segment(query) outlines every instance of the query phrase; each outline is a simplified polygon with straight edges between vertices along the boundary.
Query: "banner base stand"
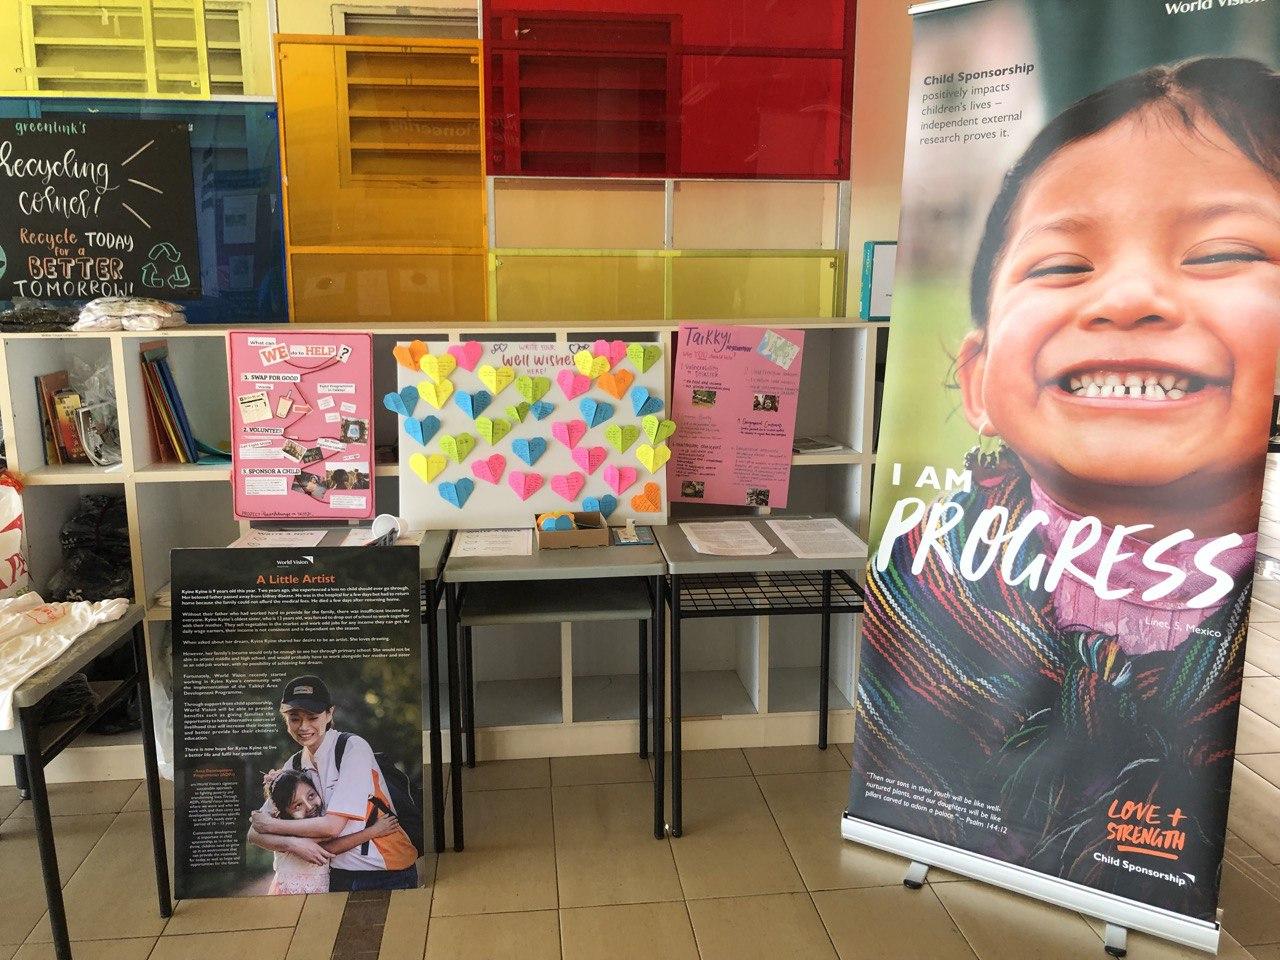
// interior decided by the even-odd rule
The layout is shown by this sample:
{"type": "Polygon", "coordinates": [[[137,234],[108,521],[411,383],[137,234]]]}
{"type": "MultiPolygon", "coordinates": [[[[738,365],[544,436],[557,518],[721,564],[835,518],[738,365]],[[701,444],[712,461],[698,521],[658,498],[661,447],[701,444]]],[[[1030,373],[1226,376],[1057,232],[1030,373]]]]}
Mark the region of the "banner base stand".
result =
{"type": "Polygon", "coordinates": [[[912,882],[923,883],[929,869],[937,867],[1102,920],[1107,926],[1104,948],[1110,956],[1124,957],[1128,930],[1140,931],[1212,954],[1218,953],[1220,924],[1194,919],[933,841],[845,815],[842,819],[841,832],[844,839],[904,857],[912,862],[903,883],[912,888],[912,882]]]}
{"type": "Polygon", "coordinates": [[[903,885],[909,889],[916,890],[922,889],[925,884],[929,869],[929,865],[914,860],[910,865],[903,880],[903,885]]]}

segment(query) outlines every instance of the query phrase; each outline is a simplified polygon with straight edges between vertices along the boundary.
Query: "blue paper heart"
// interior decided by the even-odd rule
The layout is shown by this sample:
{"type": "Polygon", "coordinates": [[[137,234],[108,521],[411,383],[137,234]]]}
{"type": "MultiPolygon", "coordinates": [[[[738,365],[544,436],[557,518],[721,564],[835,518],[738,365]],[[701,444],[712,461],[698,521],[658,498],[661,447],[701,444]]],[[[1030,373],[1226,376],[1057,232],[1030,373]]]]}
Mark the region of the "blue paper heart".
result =
{"type": "Polygon", "coordinates": [[[384,395],[383,401],[385,408],[404,417],[411,417],[419,400],[420,394],[415,386],[408,386],[397,393],[393,392],[384,395]]]}
{"type": "Polygon", "coordinates": [[[583,500],[582,506],[585,511],[599,511],[606,520],[615,511],[618,505],[617,499],[611,495],[606,495],[601,497],[588,497],[583,500]]]}
{"type": "Polygon", "coordinates": [[[527,465],[531,466],[546,452],[548,445],[547,439],[540,437],[522,438],[512,441],[512,452],[527,465]]]}
{"type": "Polygon", "coordinates": [[[457,391],[455,403],[473,420],[484,412],[492,402],[492,396],[487,390],[480,390],[473,393],[457,391]]]}
{"type": "Polygon", "coordinates": [[[542,421],[551,414],[555,409],[554,404],[544,400],[540,400],[530,405],[530,411],[537,420],[542,421]]]}
{"type": "Polygon", "coordinates": [[[407,434],[421,445],[426,446],[437,433],[441,426],[441,420],[432,414],[420,419],[409,417],[404,420],[404,429],[407,434]]]}
{"type": "Polygon", "coordinates": [[[589,427],[595,427],[605,422],[612,417],[615,409],[613,405],[607,402],[599,401],[589,397],[584,397],[579,403],[579,409],[589,427]]]}
{"type": "Polygon", "coordinates": [[[632,403],[634,414],[638,416],[657,413],[662,410],[664,405],[662,400],[651,394],[647,387],[637,386],[632,388],[628,395],[632,403]]]}
{"type": "Polygon", "coordinates": [[[568,531],[574,529],[574,522],[569,516],[560,516],[554,518],[548,517],[543,519],[541,527],[543,531],[568,531]]]}
{"type": "Polygon", "coordinates": [[[443,499],[455,507],[461,509],[475,489],[475,482],[466,476],[454,482],[446,482],[438,485],[439,492],[443,499]]]}

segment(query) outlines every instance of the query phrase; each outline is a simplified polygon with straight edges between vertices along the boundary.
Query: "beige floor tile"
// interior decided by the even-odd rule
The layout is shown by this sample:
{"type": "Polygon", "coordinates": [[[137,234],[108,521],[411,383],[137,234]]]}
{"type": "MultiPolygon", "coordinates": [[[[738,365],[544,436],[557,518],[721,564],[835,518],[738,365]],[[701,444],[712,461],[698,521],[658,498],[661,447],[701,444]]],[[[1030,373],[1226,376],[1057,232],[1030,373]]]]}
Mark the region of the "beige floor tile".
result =
{"type": "MultiPolygon", "coordinates": [[[[1139,932],[1130,931],[1127,937],[1128,955],[1139,960],[1204,960],[1208,955],[1202,951],[1172,943],[1164,939],[1139,932]]],[[[1248,951],[1225,931],[1220,937],[1218,959],[1223,960],[1251,960],[1248,951]]],[[[1085,918],[1101,941],[1105,935],[1105,923],[1092,918],[1085,918]]],[[[1103,960],[1103,955],[1098,953],[1099,960],[1103,960]]]]}
{"type": "Polygon", "coordinates": [[[669,840],[655,840],[652,828],[653,794],[649,783],[624,783],[553,788],[556,859],[560,907],[572,907],[679,900],[683,895],[669,840]]]}
{"type": "Polygon", "coordinates": [[[1280,676],[1280,640],[1261,630],[1249,629],[1246,651],[1246,660],[1272,676],[1280,676]]]}
{"type": "MultiPolygon", "coordinates": [[[[21,944],[47,911],[33,819],[11,818],[0,829],[0,880],[3,884],[3,907],[0,911],[0,943],[21,944]]],[[[60,875],[65,884],[112,823],[113,815],[106,814],[80,817],[59,817],[54,824],[54,835],[60,875]]]]}
{"type": "Polygon", "coordinates": [[[700,960],[685,905],[675,902],[567,909],[560,912],[562,951],[563,960],[700,960]]]}
{"type": "Polygon", "coordinates": [[[1243,682],[1241,704],[1274,724],[1280,724],[1280,678],[1268,677],[1264,678],[1246,678],[1243,682]]]}
{"type": "Polygon", "coordinates": [[[307,896],[285,960],[326,960],[331,956],[347,899],[347,893],[335,893],[307,896]]]}
{"type": "Polygon", "coordinates": [[[378,960],[422,960],[426,947],[432,898],[432,887],[424,887],[419,889],[394,891],[391,895],[378,960]]]}
{"type": "Polygon", "coordinates": [[[853,746],[851,742],[844,744],[836,744],[836,746],[844,756],[846,761],[851,765],[852,759],[853,746]]]}
{"type": "Polygon", "coordinates": [[[1280,807],[1280,789],[1238,761],[1235,765],[1227,826],[1250,846],[1254,848],[1270,863],[1280,864],[1280,830],[1275,829],[1277,812],[1280,807]]]}
{"type": "Polygon", "coordinates": [[[1280,789],[1280,752],[1276,753],[1244,755],[1240,758],[1240,762],[1280,789]]]}
{"type": "Polygon", "coordinates": [[[16,787],[8,786],[0,786],[0,823],[18,808],[22,801],[16,787]]]}
{"type": "Polygon", "coordinates": [[[1257,623],[1280,623],[1280,610],[1258,600],[1254,600],[1251,605],[1249,622],[1252,624],[1257,623]]]}
{"type": "Polygon", "coordinates": [[[931,888],[913,892],[900,885],[893,887],[818,892],[813,894],[814,903],[842,960],[899,960],[904,957],[918,957],[930,960],[974,960],[974,954],[931,888]]]}
{"type": "Polygon", "coordinates": [[[176,903],[173,916],[164,929],[164,935],[179,935],[273,928],[294,927],[298,922],[305,898],[299,895],[184,900],[176,903]]]}
{"type": "Polygon", "coordinates": [[[1280,960],[1280,943],[1275,945],[1255,946],[1248,948],[1248,955],[1255,960],[1280,960]]]}
{"type": "Polygon", "coordinates": [[[1250,662],[1246,661],[1243,668],[1243,675],[1245,678],[1260,677],[1266,677],[1270,675],[1250,662]]]}
{"type": "Polygon", "coordinates": [[[294,931],[287,929],[270,929],[268,930],[229,932],[169,937],[161,937],[151,955],[149,960],[239,960],[284,960],[294,931]]]}
{"type": "Polygon", "coordinates": [[[1275,752],[1280,749],[1280,728],[1247,708],[1242,707],[1239,712],[1239,724],[1237,732],[1236,754],[1241,755],[1275,752]]]}
{"type": "Polygon", "coordinates": [[[0,944],[0,960],[10,960],[21,946],[15,944],[0,944]]]}
{"type": "Polygon", "coordinates": [[[1225,863],[1223,867],[1220,905],[1223,911],[1223,926],[1235,939],[1246,946],[1257,944],[1280,943],[1280,901],[1248,877],[1235,864],[1225,863]]]}
{"type": "Polygon", "coordinates": [[[545,758],[525,759],[481,762],[474,768],[463,767],[463,790],[476,791],[538,788],[545,788],[551,786],[549,763],[545,758]]]}
{"type": "MultiPolygon", "coordinates": [[[[683,751],[682,761],[683,765],[682,776],[685,781],[703,779],[751,776],[752,770],[740,748],[725,748],[693,751],[689,750],[683,751]]],[[[668,782],[670,777],[670,756],[668,752],[664,768],[668,782]]]]}
{"type": "Polygon", "coordinates": [[[1232,854],[1242,858],[1260,858],[1261,854],[1231,831],[1228,830],[1226,840],[1226,850],[1229,855],[1232,854]]]}
{"type": "Polygon", "coordinates": [[[803,890],[804,886],[771,813],[753,778],[731,778],[690,781],[684,785],[683,812],[683,837],[670,841],[685,896],[689,899],[795,892],[803,890]]]}
{"type": "MultiPolygon", "coordinates": [[[[123,808],[127,812],[147,811],[148,807],[145,781],[138,786],[123,808]]],[[[172,781],[162,780],[160,784],[163,810],[174,810],[174,789],[172,781]]]]}
{"type": "Polygon", "coordinates": [[[460,853],[450,852],[441,858],[437,870],[433,916],[552,909],[557,907],[555,854],[552,830],[551,798],[549,789],[475,791],[466,796],[466,849],[460,853]]]}
{"type": "Polygon", "coordinates": [[[849,762],[840,751],[829,746],[827,750],[821,750],[811,744],[791,746],[755,748],[747,748],[742,750],[755,776],[801,773],[812,773],[839,770],[849,771],[849,762]]]}
{"type": "Polygon", "coordinates": [[[425,960],[553,960],[560,960],[560,932],[558,911],[546,911],[431,918],[427,939],[425,960]]]}
{"type": "Polygon", "coordinates": [[[648,761],[635,754],[617,754],[611,755],[576,757],[557,757],[550,760],[550,773],[552,786],[563,786],[640,782],[652,782],[652,770],[648,761]]]}
{"type": "MultiPolygon", "coordinates": [[[[72,951],[75,960],[146,960],[151,954],[156,942],[156,938],[137,938],[121,940],[116,939],[73,942],[72,951]]],[[[16,960],[56,960],[52,943],[42,944],[25,944],[13,955],[16,960]]]]}
{"type": "Polygon", "coordinates": [[[761,777],[758,782],[808,890],[900,885],[908,863],[901,858],[844,840],[840,833],[840,819],[847,805],[849,784],[848,772],[837,772],[761,777]]]}
{"type": "Polygon", "coordinates": [[[1040,960],[1079,960],[1099,953],[1097,936],[1085,921],[1075,913],[983,884],[966,882],[941,884],[932,888],[980,960],[1003,960],[1016,957],[1040,960]]]}
{"type": "MultiPolygon", "coordinates": [[[[158,936],[166,923],[159,915],[154,873],[151,860],[151,843],[148,816],[142,813],[120,813],[64,886],[69,930],[73,939],[98,939],[107,932],[119,938],[158,936]],[[122,877],[128,877],[128,883],[121,883],[122,877]]],[[[50,941],[48,922],[44,917],[29,937],[32,942],[50,941]]]]}
{"type": "Polygon", "coordinates": [[[688,907],[701,960],[836,960],[836,952],[808,893],[775,895],[691,901],[688,907]]]}
{"type": "MultiPolygon", "coordinates": [[[[138,786],[139,780],[118,780],[75,783],[52,783],[48,785],[51,812],[55,816],[112,814],[120,812],[138,786]]],[[[31,803],[22,803],[11,816],[29,818],[34,816],[31,803]]]]}

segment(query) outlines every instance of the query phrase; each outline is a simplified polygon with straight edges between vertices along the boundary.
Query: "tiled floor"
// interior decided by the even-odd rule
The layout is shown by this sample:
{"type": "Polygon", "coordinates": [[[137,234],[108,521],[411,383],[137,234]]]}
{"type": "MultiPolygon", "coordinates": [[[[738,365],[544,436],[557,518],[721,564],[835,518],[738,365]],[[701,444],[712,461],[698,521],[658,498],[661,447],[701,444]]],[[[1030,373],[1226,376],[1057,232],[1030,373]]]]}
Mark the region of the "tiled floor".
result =
{"type": "MultiPolygon", "coordinates": [[[[823,753],[811,747],[705,751],[686,755],[685,837],[659,842],[650,837],[648,765],[632,756],[499,762],[466,771],[468,850],[425,861],[424,889],[359,899],[337,895],[181,902],[167,924],[156,917],[143,792],[135,781],[54,786],[55,827],[77,960],[488,960],[893,960],[906,955],[938,960],[1103,959],[1100,924],[1062,910],[936,872],[919,893],[901,887],[902,860],[840,841],[837,821],[846,801],[849,748],[840,744],[823,753]]],[[[1270,471],[1260,550],[1222,896],[1226,928],[1221,954],[1233,960],[1280,960],[1280,471],[1270,471]]],[[[29,808],[10,788],[0,788],[0,960],[52,959],[29,808]]],[[[1170,960],[1202,956],[1137,934],[1129,939],[1132,960],[1170,960]]]]}

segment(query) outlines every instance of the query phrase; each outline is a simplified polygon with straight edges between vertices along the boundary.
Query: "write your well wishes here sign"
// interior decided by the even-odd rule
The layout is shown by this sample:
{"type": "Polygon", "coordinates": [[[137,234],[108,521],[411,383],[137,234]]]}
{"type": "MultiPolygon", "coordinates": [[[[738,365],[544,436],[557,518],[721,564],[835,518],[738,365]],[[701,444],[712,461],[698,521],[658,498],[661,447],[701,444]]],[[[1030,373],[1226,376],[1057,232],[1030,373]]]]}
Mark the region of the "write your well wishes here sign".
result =
{"type": "Polygon", "coordinates": [[[49,118],[0,120],[0,300],[19,297],[83,300],[104,296],[144,296],[168,299],[196,299],[201,295],[189,129],[187,124],[149,120],[49,118]]]}

